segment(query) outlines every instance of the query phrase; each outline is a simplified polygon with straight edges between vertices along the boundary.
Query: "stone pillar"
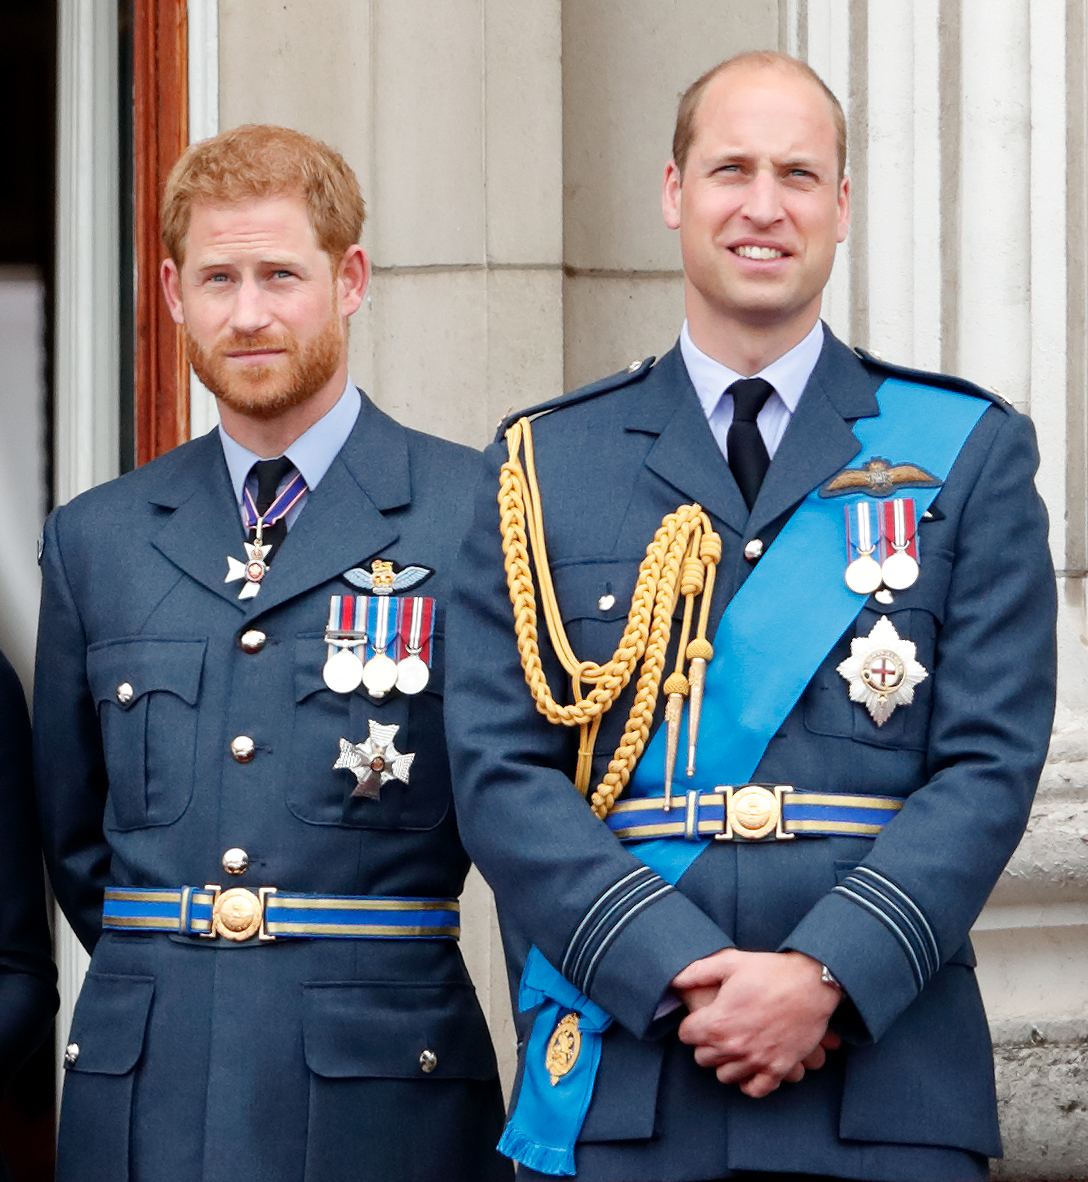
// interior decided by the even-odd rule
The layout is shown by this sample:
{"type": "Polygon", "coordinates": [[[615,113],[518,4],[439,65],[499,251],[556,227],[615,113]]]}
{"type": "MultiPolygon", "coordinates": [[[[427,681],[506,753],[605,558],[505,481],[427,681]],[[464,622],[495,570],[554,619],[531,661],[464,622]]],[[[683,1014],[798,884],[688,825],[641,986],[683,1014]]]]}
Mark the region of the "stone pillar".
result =
{"type": "Polygon", "coordinates": [[[832,326],[849,340],[907,364],[959,373],[997,389],[1036,422],[1042,458],[1037,484],[1050,510],[1052,547],[1060,588],[1059,705],[1051,751],[1027,834],[974,929],[979,975],[995,1037],[1006,1159],[994,1168],[1001,1179],[1088,1178],[1088,1118],[1082,1092],[1088,1041],[1088,751],[1085,632],[1085,254],[1085,20],[1083,0],[916,0],[912,5],[889,5],[873,0],[788,0],[783,6],[783,44],[809,61],[847,103],[856,216],[849,265],[839,271],[827,310],[832,326]]]}

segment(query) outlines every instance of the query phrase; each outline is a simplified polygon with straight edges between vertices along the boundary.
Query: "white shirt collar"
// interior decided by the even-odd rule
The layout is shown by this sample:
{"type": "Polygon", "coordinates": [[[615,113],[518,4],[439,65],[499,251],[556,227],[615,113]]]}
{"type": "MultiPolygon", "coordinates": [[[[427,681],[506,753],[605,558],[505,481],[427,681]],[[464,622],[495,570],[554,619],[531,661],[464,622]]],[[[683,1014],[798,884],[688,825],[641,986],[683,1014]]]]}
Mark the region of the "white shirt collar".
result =
{"type": "MultiPolygon", "coordinates": [[[[752,377],[761,377],[772,385],[792,416],[823,348],[824,332],[822,322],[818,319],[813,328],[801,342],[752,377]]],[[[680,348],[688,373],[705,414],[709,419],[727,387],[744,376],[734,371],[704,353],[692,340],[686,319],[680,333],[680,348]]]]}
{"type": "MultiPolygon", "coordinates": [[[[331,409],[292,443],[283,454],[287,456],[303,476],[309,489],[315,489],[350,435],[361,409],[361,398],[349,375],[344,391],[331,409]]],[[[241,505],[245,480],[253,464],[262,458],[249,450],[230,436],[220,422],[218,429],[236,500],[241,505]]]]}

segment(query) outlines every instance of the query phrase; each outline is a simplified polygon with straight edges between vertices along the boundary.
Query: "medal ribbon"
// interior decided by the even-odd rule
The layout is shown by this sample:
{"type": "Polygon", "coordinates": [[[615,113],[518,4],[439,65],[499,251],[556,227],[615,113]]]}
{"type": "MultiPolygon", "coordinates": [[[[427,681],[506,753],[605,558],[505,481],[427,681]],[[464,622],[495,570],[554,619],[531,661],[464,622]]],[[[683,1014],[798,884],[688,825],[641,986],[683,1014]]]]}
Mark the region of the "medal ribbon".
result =
{"type": "Polygon", "coordinates": [[[875,506],[872,501],[865,499],[853,504],[848,504],[844,507],[846,520],[847,560],[848,564],[856,558],[872,554],[880,540],[879,527],[880,521],[877,517],[878,533],[876,543],[873,539],[873,516],[872,511],[875,506]]]}
{"type": "Polygon", "coordinates": [[[389,596],[370,596],[367,612],[367,630],[375,656],[385,655],[391,639],[390,632],[390,618],[395,600],[389,596]]]}
{"type": "Polygon", "coordinates": [[[254,499],[249,489],[243,489],[243,519],[248,529],[256,528],[258,522],[263,526],[272,525],[284,517],[307,491],[308,487],[302,475],[298,473],[294,479],[280,492],[262,517],[257,512],[254,499]]]}
{"type": "Polygon", "coordinates": [[[915,502],[913,498],[896,498],[882,504],[880,508],[883,519],[883,539],[882,558],[886,558],[895,552],[905,552],[917,561],[918,557],[915,502]]]}
{"type": "Polygon", "coordinates": [[[430,597],[413,597],[408,599],[402,599],[399,604],[397,629],[398,639],[396,658],[400,660],[412,655],[417,656],[430,667],[431,655],[431,645],[434,623],[434,599],[430,597]]]}
{"type": "Polygon", "coordinates": [[[363,662],[367,654],[367,638],[366,625],[368,596],[334,595],[330,597],[330,608],[326,634],[329,660],[344,647],[328,639],[328,633],[338,633],[355,632],[360,634],[361,642],[350,647],[363,662]]]}
{"type": "MultiPolygon", "coordinates": [[[[714,658],[707,667],[700,731],[700,759],[687,789],[706,793],[723,784],[748,783],[770,742],[834,644],[861,612],[869,596],[851,592],[842,579],[842,519],[840,506],[820,496],[817,488],[806,497],[727,606],[714,637],[714,658]],[[803,586],[796,578],[797,569],[807,570],[803,586]]],[[[943,482],[971,431],[990,404],[983,398],[888,378],[876,392],[880,415],[856,422],[853,431],[861,446],[858,461],[891,454],[907,455],[943,482]]],[[[573,1151],[587,1109],[579,1096],[551,1086],[542,1051],[534,1049],[554,1031],[558,985],[543,990],[552,999],[535,1019],[518,1098],[500,1145],[506,1154],[546,1174],[574,1174],[573,1151]]],[[[668,883],[674,886],[710,841],[653,839],[627,847],[668,883]]],[[[667,727],[658,726],[630,782],[631,797],[663,797],[667,727]]],[[[937,487],[915,490],[920,513],[925,511],[941,489],[937,487]]],[[[535,985],[532,949],[522,977],[523,984],[535,985]]],[[[686,750],[688,718],[685,711],[678,749],[686,750]]]]}

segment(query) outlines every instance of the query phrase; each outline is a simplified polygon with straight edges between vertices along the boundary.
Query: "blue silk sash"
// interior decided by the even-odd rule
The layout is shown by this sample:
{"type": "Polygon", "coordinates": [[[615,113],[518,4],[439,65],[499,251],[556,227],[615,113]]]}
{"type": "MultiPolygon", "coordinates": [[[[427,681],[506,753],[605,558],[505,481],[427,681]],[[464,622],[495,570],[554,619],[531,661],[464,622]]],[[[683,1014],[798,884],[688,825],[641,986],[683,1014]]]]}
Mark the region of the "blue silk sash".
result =
{"type": "MultiPolygon", "coordinates": [[[[805,498],[728,605],[714,637],[714,657],[707,667],[696,770],[685,789],[707,792],[722,784],[743,784],[751,778],[773,737],[834,645],[863,609],[868,597],[851,591],[845,586],[844,506],[866,498],[865,492],[825,499],[816,488],[805,498]]],[[[499,1147],[507,1155],[545,1174],[574,1175],[574,1148],[589,1102],[600,1051],[600,1032],[583,1039],[583,1057],[589,1040],[592,1069],[586,1088],[580,1072],[577,1087],[552,1086],[544,1064],[544,1050],[562,1008],[590,1016],[589,1024],[598,1028],[599,1008],[584,998],[585,1009],[576,1003],[582,996],[533,948],[527,961],[519,990],[520,1010],[550,997],[535,1020],[525,1061],[521,1091],[499,1147]]],[[[983,397],[887,378],[876,393],[880,415],[856,421],[853,431],[862,448],[852,463],[856,467],[875,457],[917,464],[943,482],[971,431],[990,404],[983,397]]],[[[709,842],[661,839],[640,842],[630,847],[645,864],[674,886],[709,842]]],[[[666,727],[659,726],[631,778],[631,797],[663,796],[666,727]]],[[[941,488],[911,488],[918,521],[941,488]]],[[[687,715],[685,711],[678,750],[687,750],[687,715]]]]}

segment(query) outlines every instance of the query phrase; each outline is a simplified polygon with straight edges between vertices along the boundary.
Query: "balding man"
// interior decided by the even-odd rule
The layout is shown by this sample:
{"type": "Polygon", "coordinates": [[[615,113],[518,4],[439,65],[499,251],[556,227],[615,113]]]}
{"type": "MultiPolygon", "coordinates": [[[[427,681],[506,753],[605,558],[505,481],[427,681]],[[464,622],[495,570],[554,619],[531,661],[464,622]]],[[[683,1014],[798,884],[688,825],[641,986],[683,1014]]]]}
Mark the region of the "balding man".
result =
{"type": "Polygon", "coordinates": [[[988,1034],[967,933],[1022,832],[1047,746],[1053,704],[1055,595],[1043,508],[1031,481],[1038,460],[1030,423],[991,394],[957,379],[905,370],[844,347],[819,320],[822,294],[851,215],[841,106],[807,65],[776,53],[753,53],[722,63],[683,95],[663,195],[664,221],[681,235],[686,320],[672,352],[510,420],[468,541],[450,635],[453,665],[447,713],[462,836],[497,894],[518,1002],[523,1051],[521,1083],[502,1144],[529,1180],[564,1173],[589,1182],[837,1177],[886,1182],[960,1182],[987,1177],[987,1157],[1000,1152],[988,1034]]]}

